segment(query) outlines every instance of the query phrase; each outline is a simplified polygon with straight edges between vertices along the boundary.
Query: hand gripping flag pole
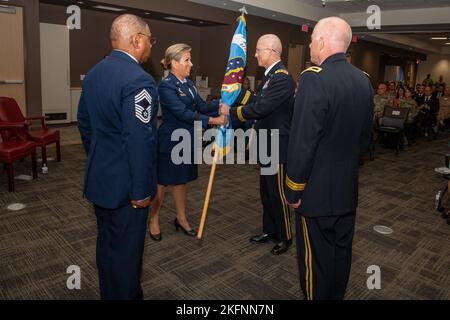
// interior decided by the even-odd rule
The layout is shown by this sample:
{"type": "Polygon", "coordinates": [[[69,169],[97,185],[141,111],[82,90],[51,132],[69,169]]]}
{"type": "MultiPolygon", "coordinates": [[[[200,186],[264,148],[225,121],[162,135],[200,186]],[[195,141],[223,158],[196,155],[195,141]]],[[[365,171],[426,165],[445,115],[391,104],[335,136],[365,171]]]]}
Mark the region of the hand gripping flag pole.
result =
{"type": "MultiPolygon", "coordinates": [[[[222,87],[221,94],[222,102],[231,107],[238,97],[241,91],[242,83],[247,60],[247,35],[245,14],[247,14],[245,7],[239,10],[242,14],[237,20],[239,23],[232,40],[229,59],[222,87]]],[[[217,164],[220,157],[225,157],[230,150],[233,129],[229,118],[226,126],[219,126],[213,149],[214,151],[214,156],[207,190],[199,229],[197,236],[198,240],[201,240],[203,233],[207,215],[217,164]]]]}

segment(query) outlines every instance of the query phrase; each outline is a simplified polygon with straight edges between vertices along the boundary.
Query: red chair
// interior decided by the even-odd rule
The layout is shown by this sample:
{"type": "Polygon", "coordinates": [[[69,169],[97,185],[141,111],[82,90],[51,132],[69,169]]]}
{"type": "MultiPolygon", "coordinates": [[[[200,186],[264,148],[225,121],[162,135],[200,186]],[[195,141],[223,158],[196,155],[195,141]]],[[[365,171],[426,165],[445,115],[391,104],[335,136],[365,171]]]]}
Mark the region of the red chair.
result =
{"type": "MultiPolygon", "coordinates": [[[[31,155],[32,163],[32,167],[33,179],[37,178],[36,146],[34,142],[30,141],[15,140],[0,143],[0,163],[5,163],[7,168],[8,180],[9,192],[14,192],[14,174],[13,163],[26,157],[31,155]]],[[[0,130],[14,131],[18,131],[26,129],[26,125],[22,124],[0,124],[0,130]]]]}
{"type": "Polygon", "coordinates": [[[21,123],[27,125],[19,130],[8,130],[2,129],[1,134],[3,141],[26,140],[34,142],[39,147],[41,147],[43,164],[47,164],[47,153],[46,146],[51,144],[56,143],[57,162],[61,162],[60,137],[60,131],[48,129],[45,123],[45,117],[43,116],[25,118],[22,113],[18,104],[13,98],[0,97],[0,125],[3,123],[21,123]],[[41,131],[30,131],[29,128],[32,120],[40,120],[41,124],[41,131]]]}

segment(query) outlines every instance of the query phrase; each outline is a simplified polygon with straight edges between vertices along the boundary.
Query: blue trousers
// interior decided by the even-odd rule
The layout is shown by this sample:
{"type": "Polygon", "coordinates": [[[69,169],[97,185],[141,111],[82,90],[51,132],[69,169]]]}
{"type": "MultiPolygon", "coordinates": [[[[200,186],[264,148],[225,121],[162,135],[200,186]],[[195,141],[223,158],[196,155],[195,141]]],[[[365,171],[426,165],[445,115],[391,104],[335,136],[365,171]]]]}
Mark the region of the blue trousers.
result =
{"type": "Polygon", "coordinates": [[[301,288],[307,300],[344,300],[351,269],[352,255],[352,246],[355,227],[356,212],[350,212],[347,215],[339,216],[315,217],[317,218],[304,217],[296,212],[296,235],[298,262],[301,288]]]}
{"type": "Polygon", "coordinates": [[[143,299],[142,289],[140,284],[142,269],[142,261],[149,209],[135,209],[130,205],[125,207],[111,210],[95,206],[95,212],[97,220],[97,230],[98,228],[96,258],[99,277],[101,300],[139,300],[143,299]]]}

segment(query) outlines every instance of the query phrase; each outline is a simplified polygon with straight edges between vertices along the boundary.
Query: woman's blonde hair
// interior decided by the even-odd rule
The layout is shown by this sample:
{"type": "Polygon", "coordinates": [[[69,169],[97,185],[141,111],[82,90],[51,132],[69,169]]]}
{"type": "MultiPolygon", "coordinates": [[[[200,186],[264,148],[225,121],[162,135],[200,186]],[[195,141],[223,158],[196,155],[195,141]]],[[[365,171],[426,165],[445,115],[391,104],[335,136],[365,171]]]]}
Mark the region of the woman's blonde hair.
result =
{"type": "Polygon", "coordinates": [[[188,45],[183,43],[179,43],[171,46],[166,49],[164,60],[164,68],[166,69],[170,69],[172,60],[174,60],[179,61],[181,58],[181,54],[186,51],[189,52],[193,49],[188,45]]]}

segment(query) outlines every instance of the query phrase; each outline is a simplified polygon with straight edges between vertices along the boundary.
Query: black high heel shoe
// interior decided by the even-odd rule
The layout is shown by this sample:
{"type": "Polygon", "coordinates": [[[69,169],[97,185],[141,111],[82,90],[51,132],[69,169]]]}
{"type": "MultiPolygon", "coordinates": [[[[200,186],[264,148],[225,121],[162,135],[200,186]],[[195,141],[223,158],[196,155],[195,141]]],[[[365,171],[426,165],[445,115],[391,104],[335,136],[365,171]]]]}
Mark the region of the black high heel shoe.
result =
{"type": "Polygon", "coordinates": [[[162,233],[160,233],[156,235],[154,235],[149,231],[150,238],[155,241],[158,242],[162,241],[162,233]]]}
{"type": "Polygon", "coordinates": [[[151,233],[150,229],[150,225],[148,228],[148,232],[150,236],[150,238],[154,241],[158,242],[162,241],[162,235],[161,231],[160,233],[155,235],[151,233]]]}
{"type": "Polygon", "coordinates": [[[177,219],[174,220],[174,225],[177,232],[178,232],[180,228],[184,233],[186,235],[191,237],[195,237],[197,234],[197,233],[194,229],[188,230],[187,230],[182,226],[179,223],[177,219]]]}

